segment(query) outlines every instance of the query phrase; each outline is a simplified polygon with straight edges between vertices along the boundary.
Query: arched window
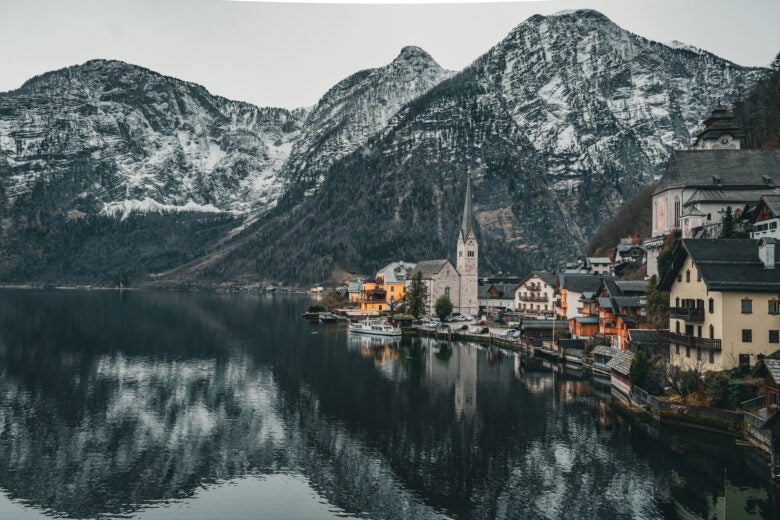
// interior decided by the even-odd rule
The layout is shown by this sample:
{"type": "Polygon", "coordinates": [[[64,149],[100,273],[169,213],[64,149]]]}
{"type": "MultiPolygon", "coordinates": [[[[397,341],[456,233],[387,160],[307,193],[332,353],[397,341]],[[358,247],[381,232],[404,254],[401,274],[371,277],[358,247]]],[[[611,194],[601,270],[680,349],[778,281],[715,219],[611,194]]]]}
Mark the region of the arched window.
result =
{"type": "Polygon", "coordinates": [[[448,287],[446,287],[444,293],[444,294],[448,299],[450,296],[450,288],[448,287]]]}
{"type": "Polygon", "coordinates": [[[680,226],[680,224],[681,206],[679,197],[675,197],[674,202],[674,228],[678,229],[680,226]]]}
{"type": "Polygon", "coordinates": [[[710,339],[714,339],[714,327],[711,323],[709,326],[709,337],[710,339]]]}

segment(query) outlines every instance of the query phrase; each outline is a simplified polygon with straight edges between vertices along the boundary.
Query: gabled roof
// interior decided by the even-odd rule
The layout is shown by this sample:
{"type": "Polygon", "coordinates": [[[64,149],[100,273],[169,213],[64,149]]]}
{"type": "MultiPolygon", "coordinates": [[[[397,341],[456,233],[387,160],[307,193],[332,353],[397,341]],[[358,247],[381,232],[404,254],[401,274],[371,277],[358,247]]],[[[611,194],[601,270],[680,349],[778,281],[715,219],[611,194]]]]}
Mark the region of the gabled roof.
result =
{"type": "Polygon", "coordinates": [[[681,241],[673,251],[672,266],[662,279],[659,287],[663,290],[670,290],[687,257],[690,255],[709,291],[737,291],[776,292],[780,290],[780,254],[775,254],[775,269],[766,269],[759,257],[758,241],[750,239],[705,239],[699,240],[692,239],[681,241]]]}
{"type": "Polygon", "coordinates": [[[597,316],[579,316],[572,318],[572,319],[581,324],[598,324],[599,322],[599,317],[597,316]]]}
{"type": "Polygon", "coordinates": [[[490,296],[489,292],[491,288],[495,288],[500,294],[497,299],[514,300],[514,294],[513,290],[515,286],[514,284],[498,283],[492,284],[482,284],[478,285],[478,299],[496,299],[490,296]]]}
{"type": "Polygon", "coordinates": [[[641,308],[645,306],[646,300],[644,296],[617,296],[612,299],[621,308],[641,308]]]}
{"type": "Polygon", "coordinates": [[[621,350],[619,349],[608,346],[603,345],[595,346],[592,352],[595,355],[599,355],[612,358],[621,350]]]}
{"type": "Polygon", "coordinates": [[[694,187],[716,189],[728,188],[733,189],[773,188],[780,186],[780,149],[752,150],[736,149],[734,150],[673,150],[655,193],[659,193],[672,187],[694,187]]]}
{"type": "Polygon", "coordinates": [[[580,293],[584,293],[588,292],[592,293],[598,290],[602,282],[602,276],[595,274],[563,273],[558,276],[559,287],[566,290],[580,293]]]}
{"type": "Polygon", "coordinates": [[[761,198],[760,203],[767,207],[769,211],[775,218],[780,216],[780,193],[775,195],[763,195],[761,198]]]}
{"type": "Polygon", "coordinates": [[[556,275],[549,271],[534,271],[528,275],[518,284],[514,287],[514,291],[528,281],[531,277],[535,276],[541,279],[545,283],[554,289],[556,286],[556,275]]]}
{"type": "Polygon", "coordinates": [[[426,260],[417,263],[413,273],[420,272],[422,275],[422,279],[430,279],[441,271],[450,262],[446,259],[437,259],[433,260],[426,260]]]}
{"type": "Polygon", "coordinates": [[[630,372],[631,363],[634,356],[633,352],[626,350],[619,350],[607,364],[608,367],[621,375],[628,376],[630,372]]]}
{"type": "Polygon", "coordinates": [[[612,260],[608,257],[587,257],[587,262],[592,265],[593,264],[611,264],[612,260]]]}
{"type": "Polygon", "coordinates": [[[385,283],[399,283],[404,281],[411,276],[414,271],[416,263],[411,262],[400,261],[398,262],[392,262],[381,268],[378,274],[383,275],[385,283]]]}
{"type": "Polygon", "coordinates": [[[642,295],[646,293],[647,289],[647,282],[638,280],[618,280],[613,283],[620,291],[620,296],[625,296],[642,295]]]}
{"type": "Polygon", "coordinates": [[[763,361],[764,366],[765,366],[767,371],[770,375],[776,384],[780,384],[780,359],[765,358],[763,361]]]}

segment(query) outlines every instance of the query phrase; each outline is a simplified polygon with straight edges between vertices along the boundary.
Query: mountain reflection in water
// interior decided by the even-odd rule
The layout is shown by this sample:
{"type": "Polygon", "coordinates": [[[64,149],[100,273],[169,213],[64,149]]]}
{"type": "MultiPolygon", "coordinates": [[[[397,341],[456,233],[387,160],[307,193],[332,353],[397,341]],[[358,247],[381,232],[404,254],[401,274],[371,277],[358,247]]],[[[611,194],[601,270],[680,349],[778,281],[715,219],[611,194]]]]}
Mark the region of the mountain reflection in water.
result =
{"type": "Polygon", "coordinates": [[[725,488],[730,517],[777,518],[778,496],[748,468],[747,452],[663,433],[614,413],[602,381],[586,379],[582,371],[529,360],[497,350],[424,339],[383,339],[350,335],[343,325],[310,325],[298,316],[308,302],[295,297],[84,291],[0,291],[0,492],[0,517],[55,515],[73,517],[206,518],[215,511],[224,518],[361,516],[375,518],[609,518],[716,517],[722,514],[725,488]]]}

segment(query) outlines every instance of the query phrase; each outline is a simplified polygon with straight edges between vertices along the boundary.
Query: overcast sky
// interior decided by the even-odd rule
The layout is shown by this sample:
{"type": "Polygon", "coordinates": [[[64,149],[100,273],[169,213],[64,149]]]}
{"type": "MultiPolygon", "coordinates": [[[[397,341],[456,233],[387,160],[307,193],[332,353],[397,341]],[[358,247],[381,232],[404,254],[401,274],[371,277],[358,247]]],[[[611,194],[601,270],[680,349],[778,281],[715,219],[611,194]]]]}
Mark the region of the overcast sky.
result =
{"type": "Polygon", "coordinates": [[[547,14],[570,8],[597,8],[627,30],[663,42],[675,39],[697,46],[743,65],[767,65],[780,50],[780,0],[725,1],[721,0],[605,0],[575,1],[555,0],[491,4],[383,5],[292,4],[215,0],[0,0],[0,91],[13,90],[33,75],[96,58],[119,59],[206,86],[212,93],[265,106],[299,107],[313,105],[334,83],[359,70],[389,63],[406,44],[425,48],[443,67],[458,71],[498,42],[514,27],[533,14],[547,14]]]}

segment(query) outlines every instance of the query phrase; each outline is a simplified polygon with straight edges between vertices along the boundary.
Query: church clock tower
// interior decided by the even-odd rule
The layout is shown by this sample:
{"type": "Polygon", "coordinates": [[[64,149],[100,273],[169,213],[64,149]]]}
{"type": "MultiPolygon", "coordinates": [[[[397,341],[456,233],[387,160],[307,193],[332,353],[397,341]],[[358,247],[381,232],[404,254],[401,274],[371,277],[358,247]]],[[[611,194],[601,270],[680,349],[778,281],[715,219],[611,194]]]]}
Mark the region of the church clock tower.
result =
{"type": "Polygon", "coordinates": [[[466,195],[461,225],[457,245],[457,258],[456,267],[460,275],[460,284],[458,308],[459,312],[476,316],[479,310],[477,293],[478,279],[478,246],[473,223],[470,172],[469,170],[467,177],[466,195]]]}

